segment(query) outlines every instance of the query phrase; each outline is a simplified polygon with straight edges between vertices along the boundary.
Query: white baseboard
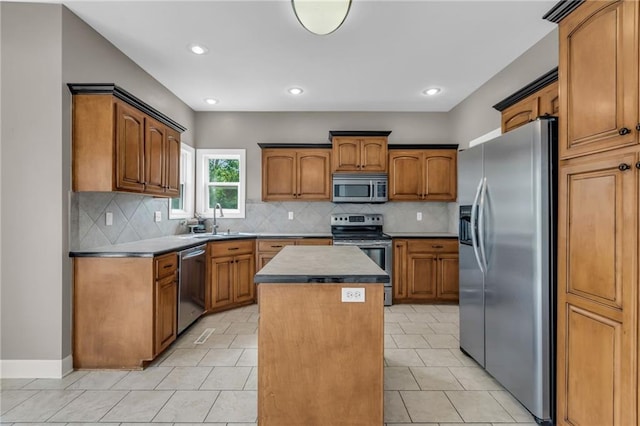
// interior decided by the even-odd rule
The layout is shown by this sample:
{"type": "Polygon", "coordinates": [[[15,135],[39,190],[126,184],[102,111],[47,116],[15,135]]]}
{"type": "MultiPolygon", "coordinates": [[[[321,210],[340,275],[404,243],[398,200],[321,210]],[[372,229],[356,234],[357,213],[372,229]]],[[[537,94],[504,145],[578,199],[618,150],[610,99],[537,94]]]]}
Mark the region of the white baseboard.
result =
{"type": "Polygon", "coordinates": [[[73,371],[73,357],[70,355],[61,360],[0,360],[0,378],[48,378],[59,379],[73,371]]]}

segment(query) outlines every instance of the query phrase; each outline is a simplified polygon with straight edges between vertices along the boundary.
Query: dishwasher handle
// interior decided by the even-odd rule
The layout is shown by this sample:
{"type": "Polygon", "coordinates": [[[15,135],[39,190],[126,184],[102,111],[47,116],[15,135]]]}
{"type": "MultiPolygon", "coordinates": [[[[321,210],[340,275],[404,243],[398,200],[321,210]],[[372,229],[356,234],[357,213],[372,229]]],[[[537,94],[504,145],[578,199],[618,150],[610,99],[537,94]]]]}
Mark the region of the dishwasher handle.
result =
{"type": "Polygon", "coordinates": [[[199,256],[205,253],[205,250],[197,250],[199,251],[192,252],[182,257],[182,260],[184,260],[199,256]]]}

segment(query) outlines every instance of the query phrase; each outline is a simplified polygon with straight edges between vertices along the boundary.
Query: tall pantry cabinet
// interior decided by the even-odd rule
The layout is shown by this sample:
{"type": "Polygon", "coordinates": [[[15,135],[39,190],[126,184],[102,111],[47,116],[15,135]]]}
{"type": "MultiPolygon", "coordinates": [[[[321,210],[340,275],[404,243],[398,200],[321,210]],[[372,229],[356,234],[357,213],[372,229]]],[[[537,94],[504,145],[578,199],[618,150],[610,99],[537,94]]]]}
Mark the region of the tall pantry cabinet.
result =
{"type": "Polygon", "coordinates": [[[569,14],[552,21],[559,22],[560,49],[559,68],[559,134],[557,344],[557,425],[638,425],[638,232],[640,172],[639,59],[639,27],[640,9],[637,1],[589,1],[582,3],[569,14]]]}

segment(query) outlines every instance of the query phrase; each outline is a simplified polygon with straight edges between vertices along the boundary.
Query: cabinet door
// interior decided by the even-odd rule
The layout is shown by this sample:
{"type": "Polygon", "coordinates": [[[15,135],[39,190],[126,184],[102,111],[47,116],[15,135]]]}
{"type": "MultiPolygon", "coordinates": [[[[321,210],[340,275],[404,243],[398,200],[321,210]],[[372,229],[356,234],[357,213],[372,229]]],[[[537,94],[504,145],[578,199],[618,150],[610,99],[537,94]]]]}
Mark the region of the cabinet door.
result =
{"type": "Polygon", "coordinates": [[[455,201],[457,196],[457,150],[425,150],[423,167],[424,181],[423,199],[433,201],[455,201]]]}
{"type": "Polygon", "coordinates": [[[387,154],[388,156],[387,142],[387,138],[379,138],[369,137],[361,140],[360,155],[360,165],[359,170],[369,172],[387,172],[387,154]]]}
{"type": "Polygon", "coordinates": [[[211,309],[222,307],[232,304],[233,300],[234,258],[230,256],[223,257],[216,257],[210,258],[211,284],[211,292],[210,290],[211,298],[210,305],[211,309]]]}
{"type": "Polygon", "coordinates": [[[459,286],[458,279],[459,267],[458,254],[440,254],[438,258],[437,285],[437,295],[438,299],[443,300],[457,301],[459,294],[459,286]]]}
{"type": "Polygon", "coordinates": [[[539,101],[539,116],[549,115],[558,117],[559,113],[559,103],[558,82],[556,81],[541,90],[539,101]]]}
{"type": "Polygon", "coordinates": [[[421,150],[399,151],[391,150],[389,154],[389,200],[419,200],[421,196],[423,183],[422,168],[423,158],[421,150]]]}
{"type": "Polygon", "coordinates": [[[145,145],[145,193],[164,194],[166,159],[166,127],[154,120],[146,118],[145,145]]]}
{"type": "Polygon", "coordinates": [[[262,197],[263,201],[273,201],[290,200],[295,199],[296,189],[296,150],[278,149],[272,150],[266,149],[262,151],[262,197]]]}
{"type": "Polygon", "coordinates": [[[265,253],[258,253],[257,258],[257,269],[258,271],[264,267],[277,253],[269,252],[265,253]]]}
{"type": "Polygon", "coordinates": [[[600,156],[563,165],[560,171],[558,201],[558,312],[557,377],[558,425],[626,425],[637,424],[636,412],[637,382],[635,359],[637,351],[638,223],[638,170],[633,166],[637,158],[632,154],[613,156],[600,156]],[[631,169],[619,170],[622,164],[630,165],[631,169]]]}
{"type": "Polygon", "coordinates": [[[407,252],[407,242],[404,240],[394,240],[393,245],[393,295],[394,301],[408,298],[407,289],[408,268],[407,261],[408,263],[407,252]]]}
{"type": "Polygon", "coordinates": [[[117,166],[116,187],[118,190],[133,191],[143,191],[144,187],[144,139],[145,135],[144,124],[144,114],[135,109],[117,101],[115,105],[116,111],[116,146],[117,166]]]}
{"type": "Polygon", "coordinates": [[[561,159],[638,143],[635,127],[638,119],[637,109],[638,91],[638,42],[635,27],[638,1],[594,1],[584,3],[569,16],[561,22],[559,29],[560,41],[559,82],[563,95],[560,99],[561,120],[559,124],[559,153],[561,159]]]}
{"type": "Polygon", "coordinates": [[[361,140],[357,138],[345,137],[334,137],[332,141],[333,146],[332,151],[332,171],[360,171],[360,166],[361,156],[360,152],[361,144],[361,140]]]}
{"type": "Polygon", "coordinates": [[[505,133],[516,128],[535,120],[539,115],[539,97],[535,94],[528,97],[509,107],[502,112],[502,132],[505,133]]]}
{"type": "Polygon", "coordinates": [[[330,200],[331,196],[331,175],[330,171],[331,165],[331,157],[330,150],[320,150],[311,149],[307,150],[300,150],[297,154],[297,191],[296,198],[308,200],[330,200]]]}
{"type": "Polygon", "coordinates": [[[155,295],[155,328],[154,353],[158,354],[171,344],[175,339],[177,335],[177,283],[174,274],[156,282],[155,295]]]}
{"type": "Polygon", "coordinates": [[[255,272],[254,254],[245,254],[245,255],[234,256],[235,279],[234,298],[234,302],[239,303],[249,301],[254,299],[254,291],[255,285],[253,279],[255,272]]]}
{"type": "Polygon", "coordinates": [[[437,277],[437,255],[432,253],[408,253],[408,277],[407,281],[408,287],[408,298],[413,299],[421,299],[428,300],[435,299],[437,295],[436,281],[437,277]]]}
{"type": "Polygon", "coordinates": [[[180,177],[181,149],[180,134],[173,130],[167,128],[167,133],[165,174],[166,180],[164,185],[165,187],[165,195],[178,198],[180,189],[180,177]]]}

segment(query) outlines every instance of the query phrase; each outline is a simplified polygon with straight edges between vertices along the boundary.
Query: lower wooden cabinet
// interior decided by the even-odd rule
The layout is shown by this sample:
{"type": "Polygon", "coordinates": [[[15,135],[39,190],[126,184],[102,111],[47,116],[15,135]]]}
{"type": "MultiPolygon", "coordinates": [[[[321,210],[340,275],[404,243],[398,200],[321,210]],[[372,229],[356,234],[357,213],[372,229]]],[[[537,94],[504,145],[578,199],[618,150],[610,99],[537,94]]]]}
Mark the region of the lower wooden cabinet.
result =
{"type": "Polygon", "coordinates": [[[394,264],[393,281],[394,290],[393,299],[394,303],[404,303],[450,301],[455,303],[458,299],[458,244],[456,239],[393,239],[393,259],[394,264]]]}
{"type": "Polygon", "coordinates": [[[73,344],[73,360],[75,369],[139,369],[145,366],[174,341],[177,335],[177,254],[173,252],[156,258],[132,257],[113,258],[103,257],[74,257],[73,344]]]}
{"type": "Polygon", "coordinates": [[[171,253],[155,259],[156,269],[156,279],[154,291],[154,323],[155,327],[154,346],[154,353],[158,354],[168,347],[177,338],[177,305],[178,301],[177,262],[177,258],[175,253],[171,253]]]}
{"type": "Polygon", "coordinates": [[[213,242],[208,244],[208,296],[207,311],[217,311],[231,308],[254,302],[255,296],[255,286],[253,280],[255,273],[255,240],[234,240],[222,242],[213,242]]]}
{"type": "Polygon", "coordinates": [[[256,262],[258,271],[264,267],[282,248],[288,245],[332,245],[332,238],[291,238],[289,239],[259,239],[257,242],[257,247],[256,262]]]}

